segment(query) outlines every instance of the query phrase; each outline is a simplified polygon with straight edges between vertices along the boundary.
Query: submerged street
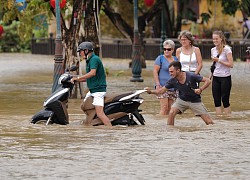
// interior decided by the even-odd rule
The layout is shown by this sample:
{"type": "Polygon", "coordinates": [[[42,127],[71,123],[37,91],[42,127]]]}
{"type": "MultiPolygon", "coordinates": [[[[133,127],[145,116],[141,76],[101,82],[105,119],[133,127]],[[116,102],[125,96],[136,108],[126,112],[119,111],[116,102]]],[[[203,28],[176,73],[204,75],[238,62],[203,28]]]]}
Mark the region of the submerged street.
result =
{"type": "MultiPolygon", "coordinates": [[[[215,124],[207,126],[199,117],[195,117],[191,111],[187,111],[184,115],[177,115],[175,122],[176,127],[167,127],[166,122],[167,117],[158,116],[159,102],[154,96],[145,93],[141,95],[145,100],[141,107],[146,122],[146,126],[124,127],[116,127],[109,129],[101,126],[97,127],[85,127],[80,122],[86,117],[80,109],[81,99],[69,99],[69,108],[70,124],[66,126],[58,125],[51,125],[47,126],[30,124],[29,121],[34,114],[42,109],[43,101],[50,95],[53,81],[53,73],[54,63],[53,56],[24,54],[16,54],[0,53],[0,101],[0,123],[0,165],[0,179],[7,179],[128,179],[230,179],[249,179],[250,163],[250,93],[250,64],[243,62],[235,62],[232,72],[233,82],[231,97],[232,116],[228,117],[224,116],[219,117],[215,116],[210,86],[202,95],[203,101],[214,120],[215,124]]],[[[131,70],[127,68],[130,60],[112,59],[103,59],[104,65],[109,74],[107,78],[108,88],[108,93],[115,93],[132,91],[154,86],[152,71],[154,61],[147,61],[147,68],[142,70],[143,83],[137,83],[128,81],[132,77],[131,70]]],[[[202,75],[208,76],[211,62],[204,62],[202,75]]],[[[85,71],[85,62],[81,61],[81,68],[85,71]]]]}

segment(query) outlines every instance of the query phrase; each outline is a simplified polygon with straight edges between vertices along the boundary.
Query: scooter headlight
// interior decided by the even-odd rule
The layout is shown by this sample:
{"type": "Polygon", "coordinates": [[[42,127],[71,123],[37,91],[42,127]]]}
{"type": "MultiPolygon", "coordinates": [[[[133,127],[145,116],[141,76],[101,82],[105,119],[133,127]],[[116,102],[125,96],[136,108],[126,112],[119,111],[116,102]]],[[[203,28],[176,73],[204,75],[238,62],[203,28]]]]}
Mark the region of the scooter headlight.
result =
{"type": "Polygon", "coordinates": [[[58,84],[63,84],[63,83],[68,81],[70,79],[70,75],[67,73],[65,73],[61,75],[58,81],[58,84]]]}

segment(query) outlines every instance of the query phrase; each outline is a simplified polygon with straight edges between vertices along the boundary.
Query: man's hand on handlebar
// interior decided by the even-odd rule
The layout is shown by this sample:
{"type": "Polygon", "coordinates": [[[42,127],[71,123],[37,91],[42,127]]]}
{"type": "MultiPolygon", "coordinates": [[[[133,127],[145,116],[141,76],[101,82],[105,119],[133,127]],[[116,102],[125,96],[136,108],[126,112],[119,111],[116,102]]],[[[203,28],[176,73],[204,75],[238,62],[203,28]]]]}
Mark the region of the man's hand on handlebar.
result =
{"type": "Polygon", "coordinates": [[[75,82],[86,82],[86,79],[82,77],[78,76],[73,77],[71,80],[70,80],[73,85],[75,82]]]}

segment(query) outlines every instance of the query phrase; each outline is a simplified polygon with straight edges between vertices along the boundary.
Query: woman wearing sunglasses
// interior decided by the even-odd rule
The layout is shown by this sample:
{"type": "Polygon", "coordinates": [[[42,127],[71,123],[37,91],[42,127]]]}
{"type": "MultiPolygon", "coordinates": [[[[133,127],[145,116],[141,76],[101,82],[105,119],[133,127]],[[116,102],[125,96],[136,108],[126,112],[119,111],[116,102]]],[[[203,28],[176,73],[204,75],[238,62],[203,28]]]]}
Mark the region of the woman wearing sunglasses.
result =
{"type": "MultiPolygon", "coordinates": [[[[171,40],[165,40],[163,44],[164,53],[156,58],[154,66],[153,73],[155,85],[155,89],[159,89],[166,84],[167,81],[171,78],[168,67],[170,63],[174,61],[178,61],[178,59],[174,56],[172,55],[174,51],[175,45],[175,43],[171,40]]],[[[157,96],[157,97],[160,101],[160,110],[159,114],[162,115],[168,115],[169,112],[172,104],[175,100],[177,96],[177,94],[175,90],[174,89],[170,89],[163,94],[157,96]]]]}
{"type": "Polygon", "coordinates": [[[191,33],[191,32],[185,30],[181,32],[178,38],[180,42],[181,46],[181,47],[176,50],[176,55],[182,65],[182,71],[186,71],[193,72],[196,74],[199,74],[201,70],[203,65],[202,62],[202,58],[200,50],[198,47],[194,46],[194,39],[192,34],[191,33]]]}

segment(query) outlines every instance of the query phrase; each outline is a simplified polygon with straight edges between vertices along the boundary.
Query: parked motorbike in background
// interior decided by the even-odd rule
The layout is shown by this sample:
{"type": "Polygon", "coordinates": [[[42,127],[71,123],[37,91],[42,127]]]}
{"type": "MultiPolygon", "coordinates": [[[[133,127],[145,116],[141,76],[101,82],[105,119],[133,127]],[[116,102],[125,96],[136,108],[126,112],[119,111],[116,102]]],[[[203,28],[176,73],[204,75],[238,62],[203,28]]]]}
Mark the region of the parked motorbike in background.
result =
{"type": "MultiPolygon", "coordinates": [[[[60,76],[58,83],[60,84],[59,88],[48,97],[45,101],[43,105],[44,109],[35,114],[31,119],[31,123],[36,124],[41,123],[52,124],[56,124],[65,125],[69,124],[69,118],[67,109],[68,103],[68,99],[70,98],[74,85],[70,81],[73,77],[70,72],[76,71],[78,67],[74,66],[72,68],[60,76]]],[[[112,125],[139,125],[137,124],[145,125],[145,120],[140,112],[142,111],[138,109],[144,100],[139,96],[147,90],[138,90],[134,92],[121,93],[114,95],[107,95],[105,98],[104,107],[104,111],[111,121],[112,125]]],[[[91,125],[95,126],[103,124],[101,120],[97,117],[95,109],[93,105],[92,106],[93,98],[89,97],[86,101],[82,103],[81,107],[86,115],[86,119],[84,124],[91,125]]]]}

